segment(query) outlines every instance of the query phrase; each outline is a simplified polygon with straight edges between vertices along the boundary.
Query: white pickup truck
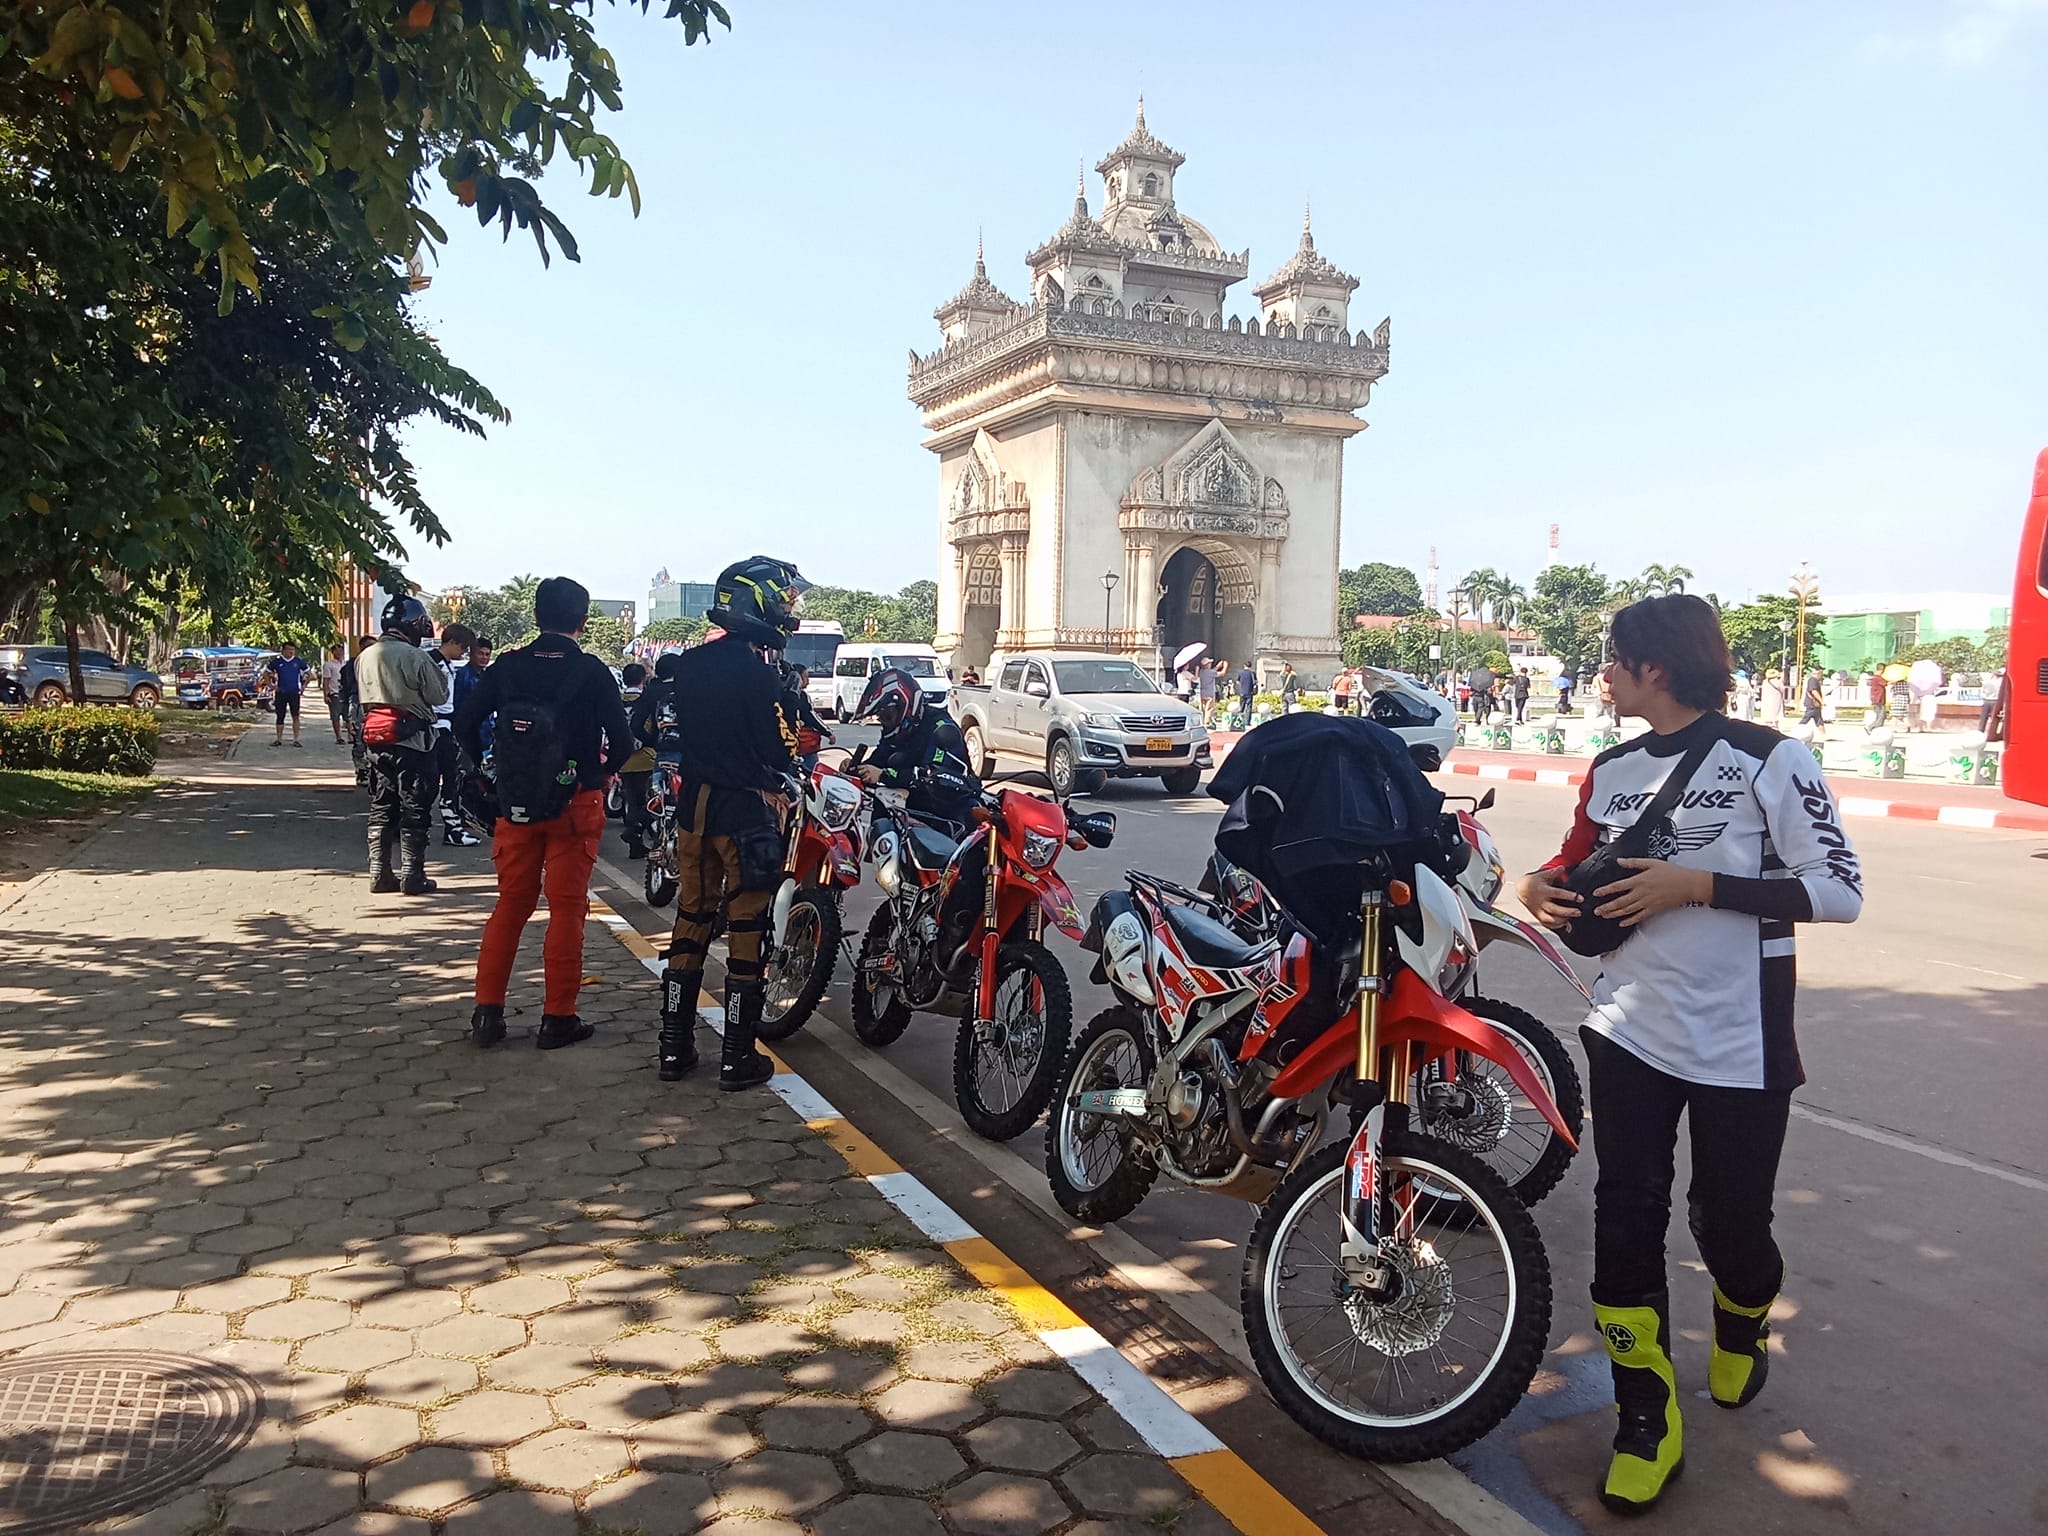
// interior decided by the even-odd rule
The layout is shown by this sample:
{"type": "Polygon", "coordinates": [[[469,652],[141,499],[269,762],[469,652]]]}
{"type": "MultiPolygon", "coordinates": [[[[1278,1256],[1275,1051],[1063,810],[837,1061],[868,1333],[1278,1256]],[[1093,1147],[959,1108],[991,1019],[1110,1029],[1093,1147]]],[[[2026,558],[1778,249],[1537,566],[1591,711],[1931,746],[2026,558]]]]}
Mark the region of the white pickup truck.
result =
{"type": "Polygon", "coordinates": [[[1162,693],[1144,670],[1124,657],[1069,653],[1028,653],[1004,657],[989,685],[957,687],[957,715],[974,772],[984,775],[999,758],[1041,765],[1062,797],[1110,778],[1159,777],[1170,794],[1194,794],[1213,759],[1199,708],[1162,693]]]}

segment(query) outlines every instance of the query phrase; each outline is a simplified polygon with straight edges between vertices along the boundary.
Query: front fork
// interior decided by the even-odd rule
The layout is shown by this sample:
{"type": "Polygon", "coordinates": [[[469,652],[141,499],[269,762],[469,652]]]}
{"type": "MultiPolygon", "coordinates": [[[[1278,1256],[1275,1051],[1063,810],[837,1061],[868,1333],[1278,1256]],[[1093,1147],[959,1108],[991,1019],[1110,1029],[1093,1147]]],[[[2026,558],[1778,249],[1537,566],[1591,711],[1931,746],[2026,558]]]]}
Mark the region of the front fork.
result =
{"type": "Polygon", "coordinates": [[[1390,1202],[1383,1191],[1383,1147],[1388,1131],[1403,1132],[1409,1119],[1410,1073],[1408,1061],[1383,1062],[1378,1037],[1378,1017],[1384,989],[1382,936],[1384,893],[1369,889],[1363,900],[1359,997],[1358,1051],[1352,1093],[1354,1137],[1347,1155],[1340,1211],[1340,1261],[1348,1282],[1374,1300],[1388,1300],[1397,1284],[1396,1272],[1383,1256],[1383,1236],[1406,1238],[1413,1224],[1413,1198],[1405,1188],[1390,1202]]]}
{"type": "Polygon", "coordinates": [[[987,867],[983,897],[981,950],[975,1012],[975,1029],[985,1038],[993,1026],[993,1001],[995,993],[1000,936],[998,926],[998,886],[1001,856],[997,829],[992,823],[986,830],[987,867]]]}

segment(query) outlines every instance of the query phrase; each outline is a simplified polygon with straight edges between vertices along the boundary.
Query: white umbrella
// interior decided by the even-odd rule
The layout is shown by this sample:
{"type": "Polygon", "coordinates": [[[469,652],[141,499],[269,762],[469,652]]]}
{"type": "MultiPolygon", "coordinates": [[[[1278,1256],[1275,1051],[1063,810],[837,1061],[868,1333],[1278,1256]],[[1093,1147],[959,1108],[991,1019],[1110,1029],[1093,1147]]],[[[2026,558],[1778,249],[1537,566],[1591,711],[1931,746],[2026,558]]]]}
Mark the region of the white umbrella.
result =
{"type": "Polygon", "coordinates": [[[1185,667],[1205,653],[1208,648],[1206,643],[1195,642],[1181,648],[1176,654],[1173,665],[1176,671],[1185,667]]]}

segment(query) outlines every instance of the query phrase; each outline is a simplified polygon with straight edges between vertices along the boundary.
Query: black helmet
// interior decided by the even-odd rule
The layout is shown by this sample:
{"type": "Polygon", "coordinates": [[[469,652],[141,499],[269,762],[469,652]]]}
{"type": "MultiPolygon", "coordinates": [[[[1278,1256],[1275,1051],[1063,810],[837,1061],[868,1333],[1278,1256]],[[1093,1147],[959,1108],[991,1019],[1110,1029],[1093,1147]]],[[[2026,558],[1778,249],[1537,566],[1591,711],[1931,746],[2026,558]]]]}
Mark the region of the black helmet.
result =
{"type": "Polygon", "coordinates": [[[906,723],[915,723],[922,715],[925,705],[925,696],[916,679],[901,668],[887,668],[874,676],[867,684],[851,719],[858,720],[873,716],[885,730],[894,730],[906,723]]]}
{"type": "Polygon", "coordinates": [[[397,630],[407,634],[416,642],[430,638],[434,633],[434,624],[426,607],[416,596],[402,595],[388,599],[382,613],[382,629],[387,632],[397,630]]]}
{"type": "Polygon", "coordinates": [[[715,605],[705,614],[708,622],[746,641],[780,650],[798,627],[796,603],[808,584],[790,563],[767,557],[755,557],[728,567],[717,579],[715,605]]]}
{"type": "Polygon", "coordinates": [[[679,652],[668,652],[661,655],[655,664],[654,675],[659,682],[673,679],[681,669],[681,657],[679,652]]]}

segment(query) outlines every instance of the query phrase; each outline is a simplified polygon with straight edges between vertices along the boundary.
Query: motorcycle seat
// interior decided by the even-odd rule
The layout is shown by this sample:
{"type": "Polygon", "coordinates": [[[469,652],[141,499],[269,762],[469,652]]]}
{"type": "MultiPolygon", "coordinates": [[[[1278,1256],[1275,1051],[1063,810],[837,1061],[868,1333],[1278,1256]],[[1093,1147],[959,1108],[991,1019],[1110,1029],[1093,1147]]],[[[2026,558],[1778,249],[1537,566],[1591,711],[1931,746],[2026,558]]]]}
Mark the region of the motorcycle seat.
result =
{"type": "Polygon", "coordinates": [[[1214,969],[1242,969],[1256,964],[1270,947],[1264,942],[1246,942],[1220,921],[1193,907],[1166,903],[1163,908],[1166,920],[1190,960],[1199,965],[1214,969]]]}
{"type": "Polygon", "coordinates": [[[906,847],[912,861],[924,869],[943,869],[956,851],[958,844],[956,840],[933,828],[912,820],[906,824],[906,847]]]}

